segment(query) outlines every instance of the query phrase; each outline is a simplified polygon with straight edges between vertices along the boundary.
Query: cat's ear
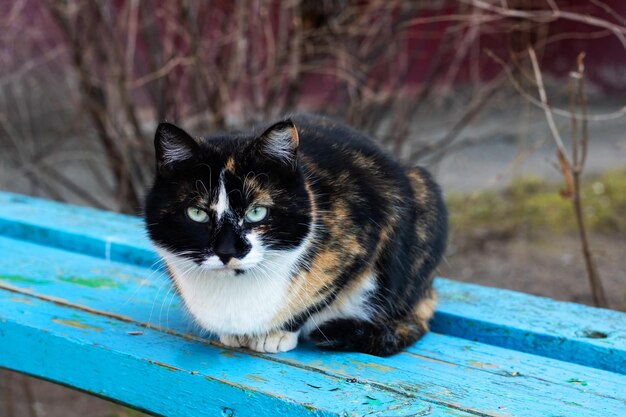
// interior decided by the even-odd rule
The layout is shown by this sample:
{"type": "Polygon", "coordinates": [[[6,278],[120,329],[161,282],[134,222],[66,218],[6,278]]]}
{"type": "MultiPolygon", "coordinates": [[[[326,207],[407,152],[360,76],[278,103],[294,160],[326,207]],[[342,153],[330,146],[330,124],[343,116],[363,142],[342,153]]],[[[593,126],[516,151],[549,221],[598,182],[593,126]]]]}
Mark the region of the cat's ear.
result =
{"type": "Polygon", "coordinates": [[[159,124],[156,131],[154,140],[155,146],[157,169],[160,173],[166,172],[170,170],[176,165],[182,162],[192,160],[197,154],[199,147],[196,141],[188,134],[183,130],[172,124],[163,122],[159,124]]]}
{"type": "Polygon", "coordinates": [[[255,142],[254,145],[258,151],[263,156],[290,168],[295,169],[297,165],[297,152],[299,141],[298,133],[296,127],[290,118],[270,126],[255,142]]]}

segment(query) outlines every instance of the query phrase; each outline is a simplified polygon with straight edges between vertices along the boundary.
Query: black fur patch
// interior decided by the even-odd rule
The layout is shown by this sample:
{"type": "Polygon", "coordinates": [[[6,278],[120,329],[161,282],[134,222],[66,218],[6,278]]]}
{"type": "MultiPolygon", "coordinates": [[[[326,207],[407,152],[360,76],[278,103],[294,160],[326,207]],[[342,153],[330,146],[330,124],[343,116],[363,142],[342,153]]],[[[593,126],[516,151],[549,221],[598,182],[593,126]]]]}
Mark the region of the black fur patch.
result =
{"type": "Polygon", "coordinates": [[[378,356],[390,356],[400,351],[420,338],[426,333],[426,329],[415,323],[406,322],[408,332],[401,334],[397,331],[398,323],[376,323],[353,319],[335,319],[323,324],[309,335],[310,339],[314,341],[318,347],[324,349],[361,352],[378,356]]]}

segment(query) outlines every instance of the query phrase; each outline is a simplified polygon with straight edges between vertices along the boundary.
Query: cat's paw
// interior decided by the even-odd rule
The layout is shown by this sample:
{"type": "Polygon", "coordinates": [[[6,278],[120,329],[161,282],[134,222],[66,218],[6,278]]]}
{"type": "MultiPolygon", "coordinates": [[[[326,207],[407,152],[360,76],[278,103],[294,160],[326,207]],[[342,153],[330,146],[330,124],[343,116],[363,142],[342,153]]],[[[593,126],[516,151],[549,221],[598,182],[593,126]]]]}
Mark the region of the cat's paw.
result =
{"type": "Polygon", "coordinates": [[[250,337],[248,348],[257,352],[270,353],[285,352],[294,349],[297,345],[299,332],[279,331],[264,335],[250,337]]]}
{"type": "Polygon", "coordinates": [[[247,336],[238,336],[226,334],[223,334],[219,336],[220,342],[226,346],[231,347],[238,348],[247,347],[249,341],[247,336]]]}

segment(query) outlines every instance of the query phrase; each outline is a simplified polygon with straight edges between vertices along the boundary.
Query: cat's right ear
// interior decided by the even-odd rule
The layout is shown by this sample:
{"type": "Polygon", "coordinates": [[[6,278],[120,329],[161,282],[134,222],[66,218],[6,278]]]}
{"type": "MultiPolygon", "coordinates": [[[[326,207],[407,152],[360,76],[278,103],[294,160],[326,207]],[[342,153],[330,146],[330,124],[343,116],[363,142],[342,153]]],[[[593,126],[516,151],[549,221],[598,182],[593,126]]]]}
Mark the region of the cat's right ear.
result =
{"type": "Polygon", "coordinates": [[[164,122],[159,124],[156,131],[154,140],[156,157],[157,169],[159,173],[165,173],[170,171],[177,165],[183,162],[192,160],[199,151],[199,147],[196,141],[188,134],[183,130],[172,124],[164,122]]]}
{"type": "Polygon", "coordinates": [[[267,129],[259,138],[254,141],[252,145],[257,152],[265,158],[272,160],[282,166],[295,170],[297,163],[297,151],[299,143],[299,138],[297,129],[291,118],[283,121],[276,123],[267,129]]]}

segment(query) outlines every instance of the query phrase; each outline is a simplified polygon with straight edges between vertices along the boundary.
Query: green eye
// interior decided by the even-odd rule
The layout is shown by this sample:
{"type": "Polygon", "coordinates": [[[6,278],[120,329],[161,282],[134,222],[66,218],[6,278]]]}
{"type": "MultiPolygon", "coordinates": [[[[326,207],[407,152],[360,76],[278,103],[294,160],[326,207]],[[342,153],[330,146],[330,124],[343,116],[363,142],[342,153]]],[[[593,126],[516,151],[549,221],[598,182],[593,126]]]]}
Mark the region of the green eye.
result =
{"type": "Polygon", "coordinates": [[[191,206],[187,208],[187,214],[190,219],[196,222],[203,223],[209,222],[208,221],[209,217],[207,213],[205,211],[198,207],[194,206],[191,206]]]}
{"type": "Polygon", "coordinates": [[[269,211],[266,207],[260,206],[252,206],[245,214],[245,218],[248,222],[252,223],[256,223],[264,220],[267,216],[269,211]]]}

